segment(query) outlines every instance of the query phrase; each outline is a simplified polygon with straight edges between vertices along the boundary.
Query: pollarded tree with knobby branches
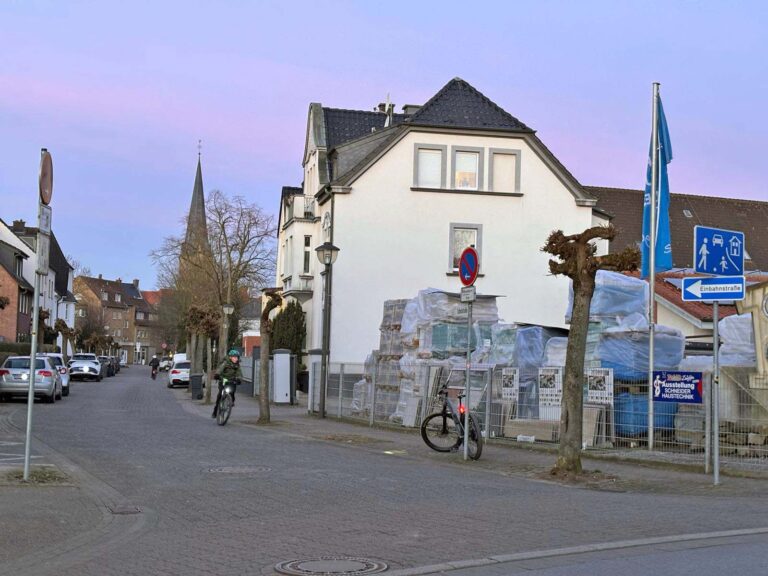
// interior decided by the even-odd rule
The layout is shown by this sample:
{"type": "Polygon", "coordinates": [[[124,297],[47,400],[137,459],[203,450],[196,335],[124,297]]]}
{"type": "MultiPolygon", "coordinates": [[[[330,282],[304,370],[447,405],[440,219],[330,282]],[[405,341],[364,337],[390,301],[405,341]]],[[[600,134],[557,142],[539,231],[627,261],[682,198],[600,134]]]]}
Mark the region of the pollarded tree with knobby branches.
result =
{"type": "Polygon", "coordinates": [[[639,251],[635,248],[626,248],[622,253],[596,256],[596,246],[594,241],[599,239],[612,240],[616,234],[616,229],[611,226],[606,227],[596,226],[574,235],[566,235],[560,230],[552,232],[542,250],[558,258],[548,261],[551,274],[568,276],[573,282],[573,305],[564,372],[563,395],[557,463],[553,472],[560,473],[581,473],[584,366],[590,305],[594,291],[597,270],[631,271],[637,269],[640,259],[639,251]]]}
{"type": "Polygon", "coordinates": [[[267,290],[265,294],[268,300],[261,313],[260,330],[261,337],[260,356],[260,368],[259,415],[257,423],[262,424],[266,424],[270,422],[269,390],[269,361],[270,341],[273,331],[273,323],[269,316],[272,311],[280,306],[282,302],[282,295],[276,290],[267,290]]]}

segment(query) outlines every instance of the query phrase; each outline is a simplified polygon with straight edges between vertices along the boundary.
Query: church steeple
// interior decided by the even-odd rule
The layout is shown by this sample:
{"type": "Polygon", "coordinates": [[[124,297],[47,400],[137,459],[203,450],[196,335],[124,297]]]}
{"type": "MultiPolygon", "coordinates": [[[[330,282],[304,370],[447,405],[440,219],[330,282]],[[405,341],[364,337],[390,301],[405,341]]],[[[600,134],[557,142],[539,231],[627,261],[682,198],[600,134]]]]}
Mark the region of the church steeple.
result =
{"type": "Polygon", "coordinates": [[[209,247],[206,217],[204,193],[202,174],[200,152],[199,154],[196,173],[193,190],[187,223],[185,242],[189,248],[194,247],[198,249],[209,247]]]}

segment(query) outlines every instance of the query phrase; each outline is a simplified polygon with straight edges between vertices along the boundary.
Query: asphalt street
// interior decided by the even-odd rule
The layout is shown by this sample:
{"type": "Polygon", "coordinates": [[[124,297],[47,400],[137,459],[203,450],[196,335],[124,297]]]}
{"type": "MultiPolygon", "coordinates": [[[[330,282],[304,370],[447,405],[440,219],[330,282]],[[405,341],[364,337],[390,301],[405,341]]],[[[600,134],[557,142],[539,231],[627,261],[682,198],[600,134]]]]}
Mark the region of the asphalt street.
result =
{"type": "MultiPolygon", "coordinates": [[[[504,464],[524,452],[491,447],[479,463],[463,463],[458,456],[431,453],[414,434],[372,431],[352,424],[319,421],[296,408],[275,410],[275,424],[255,427],[255,401],[239,397],[231,424],[220,428],[209,416],[210,408],[191,401],[186,391],[166,389],[163,374],[154,382],[145,367],[131,367],[99,383],[76,383],[70,397],[53,405],[35,404],[33,462],[54,464],[71,478],[61,486],[0,486],[3,527],[0,531],[0,574],[29,575],[272,575],[277,562],[330,556],[368,558],[386,563],[391,574],[503,575],[520,573],[546,575],[663,573],[713,575],[737,569],[739,574],[765,574],[768,567],[768,499],[762,496],[766,481],[732,482],[738,489],[711,490],[700,488],[694,475],[644,470],[618,489],[562,485],[504,464]]],[[[0,405],[0,453],[17,457],[27,405],[14,401],[0,405]]]]}

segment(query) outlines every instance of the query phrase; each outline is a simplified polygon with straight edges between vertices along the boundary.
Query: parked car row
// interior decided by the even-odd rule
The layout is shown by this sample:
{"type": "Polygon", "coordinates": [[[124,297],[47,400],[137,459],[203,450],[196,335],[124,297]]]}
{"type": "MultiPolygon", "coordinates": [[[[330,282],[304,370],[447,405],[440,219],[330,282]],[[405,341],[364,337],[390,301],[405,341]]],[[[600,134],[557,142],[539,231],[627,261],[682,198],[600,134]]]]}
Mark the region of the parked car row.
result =
{"type": "MultiPolygon", "coordinates": [[[[35,373],[34,398],[41,398],[50,403],[69,395],[72,381],[86,379],[100,381],[105,377],[114,376],[120,369],[120,364],[117,358],[110,356],[99,356],[83,353],[74,354],[66,365],[62,353],[39,353],[35,361],[35,373]]],[[[0,399],[11,397],[25,397],[29,394],[30,356],[11,356],[6,359],[0,367],[0,399]]]]}

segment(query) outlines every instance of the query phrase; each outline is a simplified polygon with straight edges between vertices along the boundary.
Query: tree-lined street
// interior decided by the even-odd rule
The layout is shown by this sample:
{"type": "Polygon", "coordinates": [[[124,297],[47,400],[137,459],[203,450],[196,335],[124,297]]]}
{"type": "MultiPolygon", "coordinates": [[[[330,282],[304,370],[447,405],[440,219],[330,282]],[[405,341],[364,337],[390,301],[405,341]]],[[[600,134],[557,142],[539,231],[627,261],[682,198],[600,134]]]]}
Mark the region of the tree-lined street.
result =
{"type": "MultiPolygon", "coordinates": [[[[697,539],[688,535],[765,527],[768,504],[760,495],[760,481],[730,478],[717,490],[701,475],[590,462],[586,465],[618,477],[588,485],[566,485],[547,481],[545,472],[552,456],[490,445],[481,462],[464,464],[458,456],[432,453],[415,435],[315,419],[297,407],[275,409],[271,426],[255,426],[257,401],[239,397],[230,425],[219,428],[209,416],[209,407],[191,401],[185,390],[167,390],[162,376],[152,382],[145,367],[131,367],[108,381],[77,384],[70,399],[55,406],[36,405],[34,457],[54,464],[71,479],[63,486],[2,486],[0,501],[6,520],[0,538],[1,574],[117,575],[140,574],[272,574],[276,562],[325,556],[364,557],[388,563],[390,572],[426,566],[435,574],[449,561],[468,561],[472,567],[452,574],[561,574],[608,573],[630,574],[642,565],[696,567],[696,574],[722,574],[721,557],[733,560],[732,566],[753,567],[768,564],[765,533],[734,538],[697,539]],[[584,546],[616,546],[616,550],[543,553],[538,558],[481,564],[487,557],[584,546]],[[642,546],[634,540],[671,536],[673,541],[642,546]]],[[[23,428],[23,403],[0,404],[0,420],[9,438],[23,428]]]]}

